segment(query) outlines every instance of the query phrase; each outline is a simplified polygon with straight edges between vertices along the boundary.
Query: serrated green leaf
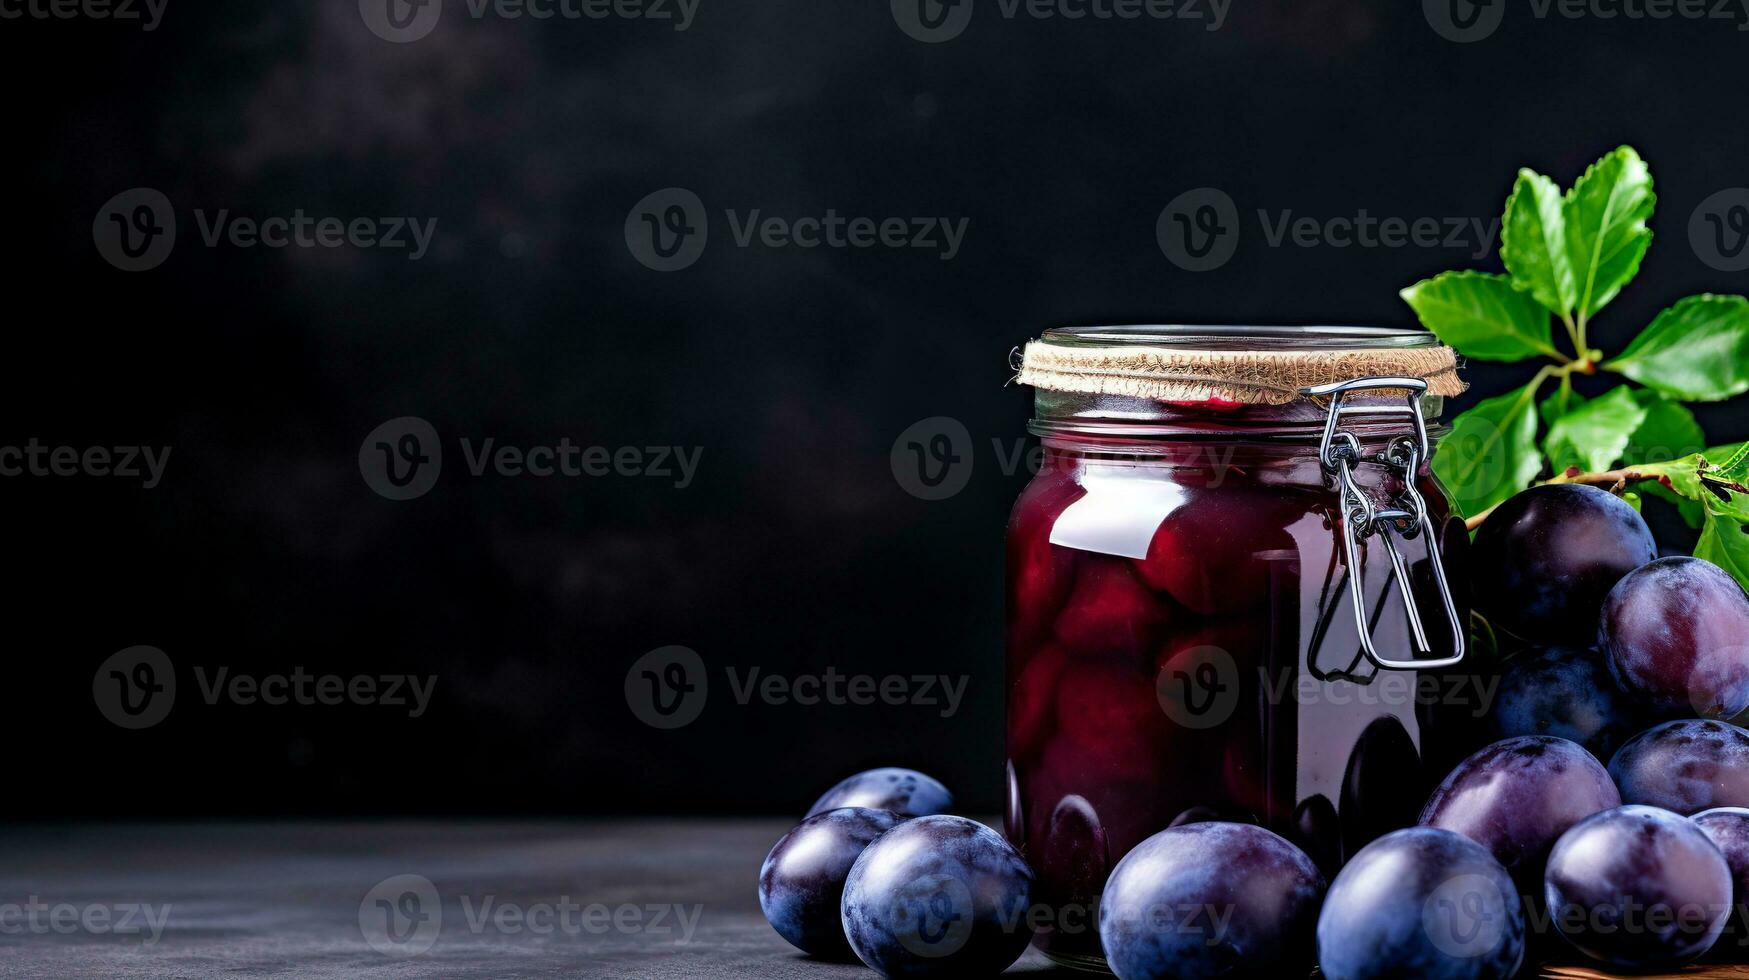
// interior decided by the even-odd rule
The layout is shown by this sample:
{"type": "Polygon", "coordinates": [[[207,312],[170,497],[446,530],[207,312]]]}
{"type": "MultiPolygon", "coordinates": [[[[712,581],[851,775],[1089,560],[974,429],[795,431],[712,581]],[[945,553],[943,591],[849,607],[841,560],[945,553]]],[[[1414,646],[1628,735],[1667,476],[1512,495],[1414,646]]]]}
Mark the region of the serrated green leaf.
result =
{"type": "Polygon", "coordinates": [[[1749,483],[1749,444],[1741,444],[1726,456],[1723,450],[1719,450],[1720,456],[1708,456],[1709,461],[1721,459],[1724,461],[1715,463],[1716,471],[1713,475],[1720,480],[1733,483],[1749,483]]]}
{"type": "Polygon", "coordinates": [[[1653,235],[1645,224],[1653,212],[1656,200],[1649,168],[1632,148],[1623,146],[1602,158],[1583,174],[1564,198],[1563,211],[1568,258],[1575,277],[1578,314],[1586,318],[1607,304],[1637,272],[1653,235]]]}
{"type": "Polygon", "coordinates": [[[1521,171],[1507,204],[1501,231],[1501,257],[1516,287],[1528,291],[1539,303],[1559,315],[1570,315],[1577,302],[1577,280],[1570,258],[1565,234],[1562,193],[1552,181],[1526,168],[1521,171]]]}
{"type": "Polygon", "coordinates": [[[1636,401],[1647,409],[1646,417],[1632,435],[1622,458],[1629,465],[1663,462],[1695,454],[1704,449],[1704,433],[1690,410],[1685,406],[1652,389],[1638,388],[1633,393],[1636,401]]]}
{"type": "Polygon", "coordinates": [[[1731,492],[1719,483],[1744,483],[1737,477],[1740,467],[1749,467],[1749,442],[1718,447],[1672,461],[1632,467],[1634,473],[1648,479],[1635,485],[1636,490],[1658,497],[1676,505],[1691,527],[1701,528],[1709,513],[1733,517],[1749,523],[1749,494],[1731,492]],[[1732,467],[1729,472],[1713,464],[1711,460],[1723,460],[1732,467]]]}
{"type": "Polygon", "coordinates": [[[1704,294],[1683,299],[1658,315],[1621,355],[1603,366],[1679,399],[1694,401],[1722,400],[1749,391],[1749,301],[1743,297],[1704,294]]]}
{"type": "Polygon", "coordinates": [[[1618,386],[1603,396],[1589,401],[1556,419],[1551,426],[1544,446],[1557,474],[1575,465],[1585,472],[1607,471],[1626,449],[1633,433],[1645,420],[1648,410],[1636,400],[1628,387],[1618,386]]]}
{"type": "Polygon", "coordinates": [[[1441,442],[1432,464],[1460,512],[1466,516],[1478,514],[1522,490],[1541,470],[1542,460],[1536,445],[1537,416],[1535,411],[1536,383],[1484,401],[1453,419],[1452,430],[1441,442]]]}
{"type": "Polygon", "coordinates": [[[1549,312],[1532,298],[1512,286],[1512,281],[1505,276],[1466,271],[1445,273],[1402,290],[1400,295],[1414,309],[1422,324],[1446,343],[1471,358],[1496,361],[1517,361],[1540,354],[1555,355],[1549,312]]]}

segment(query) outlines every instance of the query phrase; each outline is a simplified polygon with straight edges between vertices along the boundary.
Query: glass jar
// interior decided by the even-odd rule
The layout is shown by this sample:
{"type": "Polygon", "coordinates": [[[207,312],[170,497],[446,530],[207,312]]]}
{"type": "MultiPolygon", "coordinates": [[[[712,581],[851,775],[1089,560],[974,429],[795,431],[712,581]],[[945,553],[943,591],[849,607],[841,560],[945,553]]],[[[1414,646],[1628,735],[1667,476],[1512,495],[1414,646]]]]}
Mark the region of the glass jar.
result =
{"type": "Polygon", "coordinates": [[[1036,870],[1041,900],[1056,916],[1036,941],[1051,958],[1069,967],[1102,968],[1096,905],[1109,871],[1136,843],[1168,827],[1210,819],[1256,822],[1296,842],[1331,876],[1348,856],[1384,832],[1413,824],[1431,786],[1425,758],[1451,700],[1439,679],[1462,659],[1467,620],[1461,564],[1469,538],[1427,466],[1443,396],[1460,391],[1453,354],[1424,332],[1368,328],[1123,327],[1054,329],[1028,347],[1019,380],[1035,387],[1040,468],[1013,508],[1007,541],[1008,835],[1036,870]]]}

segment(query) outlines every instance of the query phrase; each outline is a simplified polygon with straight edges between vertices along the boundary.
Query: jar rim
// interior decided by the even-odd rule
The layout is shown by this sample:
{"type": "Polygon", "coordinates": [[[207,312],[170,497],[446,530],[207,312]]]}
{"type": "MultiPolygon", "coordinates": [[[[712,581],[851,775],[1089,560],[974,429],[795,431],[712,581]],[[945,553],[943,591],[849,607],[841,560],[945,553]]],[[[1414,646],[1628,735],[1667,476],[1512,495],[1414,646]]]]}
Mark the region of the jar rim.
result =
{"type": "Polygon", "coordinates": [[[1043,330],[1040,341],[1051,345],[1101,347],[1143,346],[1209,350],[1376,349],[1434,347],[1441,343],[1430,331],[1414,328],[1356,325],[1207,325],[1185,324],[1114,324],[1065,326],[1043,330]]]}

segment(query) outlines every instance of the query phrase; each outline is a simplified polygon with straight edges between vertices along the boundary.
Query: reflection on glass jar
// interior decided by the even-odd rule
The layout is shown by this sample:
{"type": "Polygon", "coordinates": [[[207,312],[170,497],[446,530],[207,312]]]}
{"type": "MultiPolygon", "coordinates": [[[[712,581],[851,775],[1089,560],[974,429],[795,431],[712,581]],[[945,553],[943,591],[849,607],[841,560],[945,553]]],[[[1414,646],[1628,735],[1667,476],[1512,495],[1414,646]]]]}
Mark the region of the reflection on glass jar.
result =
{"type": "MultiPolygon", "coordinates": [[[[1035,386],[1042,465],[1014,507],[1007,540],[1009,834],[1038,872],[1040,899],[1064,923],[1094,910],[1110,868],[1140,841],[1169,826],[1203,820],[1255,821],[1295,841],[1330,874],[1367,841],[1413,821],[1429,787],[1422,749],[1447,712],[1434,671],[1382,667],[1382,663],[1454,660],[1461,648],[1423,526],[1434,528],[1455,596],[1467,537],[1421,457],[1410,472],[1372,463],[1414,430],[1402,407],[1414,403],[1433,421],[1442,397],[1459,391],[1451,353],[1420,332],[1360,329],[1115,328],[1052,331],[1029,348],[1021,380],[1035,386]],[[1405,564],[1400,576],[1377,535],[1362,539],[1358,619],[1342,535],[1357,516],[1325,454],[1329,399],[1298,396],[1299,387],[1365,375],[1413,379],[1427,390],[1370,389],[1350,395],[1340,430],[1354,434],[1353,489],[1385,514],[1410,513],[1417,490],[1427,523],[1402,518],[1389,530],[1405,564]],[[1362,644],[1359,620],[1369,626],[1374,656],[1362,644]]],[[[1058,962],[1096,968],[1102,960],[1095,929],[1042,930],[1037,943],[1058,962]]]]}

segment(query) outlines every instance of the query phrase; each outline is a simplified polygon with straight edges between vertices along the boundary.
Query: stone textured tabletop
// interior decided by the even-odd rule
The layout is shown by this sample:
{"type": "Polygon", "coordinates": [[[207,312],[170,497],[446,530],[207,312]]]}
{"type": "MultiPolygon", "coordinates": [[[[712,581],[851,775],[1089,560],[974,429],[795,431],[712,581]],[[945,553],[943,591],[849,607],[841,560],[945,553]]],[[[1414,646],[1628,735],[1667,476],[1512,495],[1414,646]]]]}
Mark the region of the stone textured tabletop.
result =
{"type": "MultiPolygon", "coordinates": [[[[816,962],[791,949],[763,922],[755,894],[756,872],[766,851],[790,826],[783,820],[710,821],[647,819],[606,822],[386,822],[135,825],[19,828],[0,840],[0,973],[13,978],[281,976],[308,980],[391,977],[484,978],[559,977],[838,979],[876,976],[861,966],[816,962]]],[[[1031,951],[1012,972],[1064,977],[1031,951]]]]}

